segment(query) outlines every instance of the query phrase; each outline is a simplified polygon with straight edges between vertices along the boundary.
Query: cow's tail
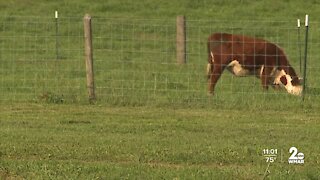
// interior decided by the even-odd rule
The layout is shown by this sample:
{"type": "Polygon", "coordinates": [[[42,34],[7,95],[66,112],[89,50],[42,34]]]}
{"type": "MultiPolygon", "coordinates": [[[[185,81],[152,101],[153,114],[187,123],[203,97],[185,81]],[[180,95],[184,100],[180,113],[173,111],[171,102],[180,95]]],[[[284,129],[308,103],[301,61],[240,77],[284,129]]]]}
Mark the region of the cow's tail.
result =
{"type": "Polygon", "coordinates": [[[212,52],[210,50],[209,60],[207,66],[207,79],[210,79],[210,75],[212,74],[213,68],[214,57],[212,52]]]}

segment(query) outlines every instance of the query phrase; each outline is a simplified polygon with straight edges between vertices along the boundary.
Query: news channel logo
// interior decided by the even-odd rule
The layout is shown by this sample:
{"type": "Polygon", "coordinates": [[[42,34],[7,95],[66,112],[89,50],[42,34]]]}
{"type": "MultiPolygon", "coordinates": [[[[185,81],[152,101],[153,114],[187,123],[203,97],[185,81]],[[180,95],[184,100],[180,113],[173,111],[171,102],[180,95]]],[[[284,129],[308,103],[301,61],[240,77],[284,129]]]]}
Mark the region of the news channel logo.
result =
{"type": "Polygon", "coordinates": [[[291,147],[289,150],[289,152],[291,155],[288,160],[288,163],[291,164],[304,164],[304,153],[297,151],[299,150],[295,147],[291,147]]]}
{"type": "MultiPolygon", "coordinates": [[[[279,151],[277,148],[266,148],[265,150],[264,148],[262,152],[266,162],[269,163],[274,163],[278,158],[279,152],[280,154],[280,158],[282,162],[283,156],[282,150],[279,151]]],[[[289,150],[290,157],[289,155],[288,162],[290,164],[304,164],[304,153],[298,151],[298,148],[297,148],[293,146],[289,150]]]]}

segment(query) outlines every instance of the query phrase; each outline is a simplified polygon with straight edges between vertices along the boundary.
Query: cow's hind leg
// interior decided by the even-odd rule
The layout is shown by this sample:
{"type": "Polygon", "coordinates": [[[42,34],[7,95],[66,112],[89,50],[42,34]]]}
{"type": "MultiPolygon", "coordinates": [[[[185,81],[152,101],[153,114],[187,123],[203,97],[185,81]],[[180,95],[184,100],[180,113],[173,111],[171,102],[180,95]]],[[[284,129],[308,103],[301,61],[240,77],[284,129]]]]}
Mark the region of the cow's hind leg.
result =
{"type": "Polygon", "coordinates": [[[219,64],[215,64],[213,67],[213,71],[212,69],[209,79],[208,86],[209,94],[212,95],[214,94],[214,90],[215,86],[223,71],[224,68],[225,67],[219,64]]]}

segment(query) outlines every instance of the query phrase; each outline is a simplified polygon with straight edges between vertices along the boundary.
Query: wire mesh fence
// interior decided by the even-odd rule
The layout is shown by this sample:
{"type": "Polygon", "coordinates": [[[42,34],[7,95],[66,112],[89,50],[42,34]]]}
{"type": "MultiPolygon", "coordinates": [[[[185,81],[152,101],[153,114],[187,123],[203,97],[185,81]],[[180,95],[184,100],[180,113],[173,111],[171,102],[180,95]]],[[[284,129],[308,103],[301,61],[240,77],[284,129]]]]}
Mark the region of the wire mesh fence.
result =
{"type": "Polygon", "coordinates": [[[0,86],[1,89],[0,102],[14,102],[19,101],[23,102],[34,101],[51,101],[57,103],[61,103],[67,99],[70,101],[78,101],[83,97],[79,95],[83,90],[83,78],[85,75],[84,67],[82,62],[83,56],[83,34],[81,18],[77,19],[73,18],[63,18],[59,19],[59,34],[56,34],[56,21],[52,18],[30,17],[2,17],[0,20],[1,24],[0,31],[0,71],[1,75],[0,86]],[[60,55],[57,55],[57,48],[59,48],[60,55]],[[57,35],[59,38],[59,42],[57,42],[57,35]]]}
{"type": "MultiPolygon", "coordinates": [[[[205,105],[209,103],[220,104],[257,103],[273,101],[300,102],[300,98],[289,95],[284,91],[262,90],[259,79],[254,77],[236,78],[230,73],[224,72],[216,87],[215,96],[208,98],[207,93],[206,67],[207,63],[207,37],[214,32],[224,32],[262,38],[274,43],[283,48],[289,58],[289,62],[300,76],[302,76],[299,59],[299,44],[303,46],[305,42],[299,42],[295,20],[289,21],[230,21],[208,20],[186,20],[186,43],[187,47],[186,64],[180,66],[176,60],[176,19],[153,19],[93,18],[92,25],[93,32],[94,68],[97,100],[102,103],[129,105],[157,105],[161,106],[170,104],[205,105]]],[[[58,103],[67,102],[83,102],[87,101],[85,75],[83,25],[82,18],[59,18],[57,24],[54,18],[30,17],[1,17],[0,22],[0,72],[1,76],[0,85],[1,91],[0,102],[19,102],[42,101],[58,103]]],[[[319,43],[318,39],[319,35],[318,23],[310,23],[309,49],[307,75],[307,100],[316,100],[320,91],[318,82],[320,82],[318,56],[319,43]]],[[[304,37],[303,30],[300,37],[304,37]]]]}
{"type": "MultiPolygon", "coordinates": [[[[175,43],[176,37],[175,21],[151,20],[128,20],[100,19],[95,24],[106,26],[96,31],[95,37],[101,41],[95,47],[95,63],[99,64],[94,71],[99,74],[96,78],[98,91],[98,96],[106,102],[130,104],[168,104],[172,103],[179,104],[206,104],[213,101],[217,103],[248,103],[265,101],[273,103],[279,101],[290,103],[295,101],[299,102],[300,98],[289,95],[284,91],[269,90],[264,92],[260,85],[260,80],[254,77],[237,78],[226,72],[222,76],[217,85],[214,100],[207,97],[207,82],[205,69],[207,61],[207,37],[213,32],[226,32],[234,34],[246,35],[265,39],[278,45],[284,49],[289,58],[290,63],[301,78],[298,47],[304,45],[304,41],[299,43],[294,19],[292,22],[244,21],[239,22],[221,21],[210,21],[188,20],[186,28],[187,34],[187,64],[179,65],[176,60],[176,50],[175,43]]],[[[316,86],[318,79],[316,62],[317,56],[315,50],[318,45],[315,37],[317,33],[314,29],[310,43],[312,47],[309,48],[310,58],[310,64],[316,64],[308,67],[308,80],[309,95],[316,96],[319,91],[316,86]]]]}

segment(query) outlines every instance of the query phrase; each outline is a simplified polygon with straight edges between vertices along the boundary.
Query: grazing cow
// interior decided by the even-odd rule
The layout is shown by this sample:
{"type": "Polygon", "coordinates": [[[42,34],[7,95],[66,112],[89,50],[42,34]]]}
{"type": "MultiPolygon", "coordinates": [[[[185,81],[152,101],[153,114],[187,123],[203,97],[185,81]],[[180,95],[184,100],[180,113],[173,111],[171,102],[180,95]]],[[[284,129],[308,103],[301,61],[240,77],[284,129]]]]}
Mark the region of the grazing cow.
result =
{"type": "Polygon", "coordinates": [[[287,58],[283,50],[275,44],[262,39],[224,33],[215,33],[208,37],[208,62],[207,69],[209,94],[214,94],[214,88],[223,71],[225,68],[236,76],[240,76],[255,75],[261,79],[262,87],[267,90],[269,85],[277,89],[280,87],[284,87],[288,93],[295,95],[301,95],[302,87],[299,79],[295,71],[289,63],[287,58]]]}

